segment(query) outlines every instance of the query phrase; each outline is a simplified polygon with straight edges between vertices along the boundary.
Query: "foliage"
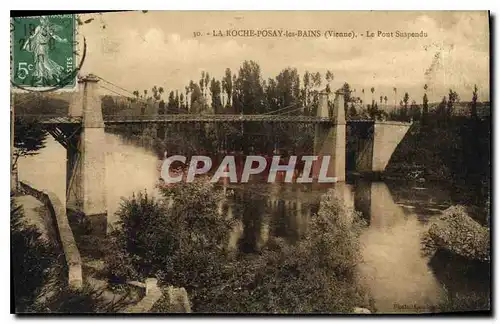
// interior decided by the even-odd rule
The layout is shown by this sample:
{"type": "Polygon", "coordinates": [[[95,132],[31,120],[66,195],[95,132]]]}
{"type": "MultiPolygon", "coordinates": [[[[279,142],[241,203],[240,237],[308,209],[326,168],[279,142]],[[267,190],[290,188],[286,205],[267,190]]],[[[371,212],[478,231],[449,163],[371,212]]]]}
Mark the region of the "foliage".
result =
{"type": "Polygon", "coordinates": [[[145,193],[140,193],[127,200],[123,201],[117,213],[119,220],[117,227],[110,235],[111,244],[115,253],[109,255],[106,260],[109,268],[111,278],[117,281],[127,279],[143,279],[154,274],[156,262],[160,261],[160,266],[165,266],[166,260],[156,260],[162,255],[153,249],[159,246],[168,250],[162,251],[167,255],[171,254],[171,249],[176,247],[175,237],[173,230],[164,214],[163,208],[152,198],[145,193]],[[142,273],[138,273],[138,269],[141,269],[142,273]]]}
{"type": "MultiPolygon", "coordinates": [[[[330,89],[334,76],[333,71],[318,72],[306,71],[301,77],[296,68],[288,67],[267,78],[263,77],[259,64],[254,61],[244,61],[238,70],[233,72],[227,67],[221,79],[211,78],[207,72],[202,71],[199,81],[192,80],[185,86],[184,91],[171,90],[166,101],[156,107],[150,107],[152,102],[142,102],[131,109],[118,107],[114,110],[106,106],[106,111],[125,112],[131,114],[167,113],[172,114],[254,114],[271,113],[279,115],[316,115],[319,103],[319,93],[323,90],[326,82],[327,91],[334,92],[338,89],[330,89]]],[[[304,125],[246,123],[242,125],[213,125],[190,127],[169,127],[172,125],[163,125],[157,128],[151,127],[150,131],[127,128],[113,127],[115,131],[135,140],[139,137],[149,148],[153,147],[164,150],[185,154],[198,153],[203,149],[213,152],[226,151],[246,151],[251,148],[258,153],[271,154],[277,148],[285,148],[291,152],[313,153],[310,141],[315,129],[309,125],[304,125]],[[183,147],[189,147],[188,151],[183,151],[183,147]]],[[[351,119],[362,119],[371,118],[381,120],[391,119],[409,120],[408,112],[404,113],[404,118],[395,114],[388,115],[374,100],[368,108],[363,107],[363,101],[346,81],[342,87],[344,95],[344,108],[347,117],[351,119]]],[[[154,86],[151,90],[152,96],[147,96],[148,90],[144,90],[144,96],[138,89],[133,92],[135,98],[160,100],[162,87],[154,86]]],[[[387,96],[381,96],[380,106],[384,100],[387,107],[387,96]]],[[[327,105],[333,107],[333,95],[327,105]]],[[[375,97],[375,88],[371,86],[372,96],[375,97]]]]}
{"type": "Polygon", "coordinates": [[[146,194],[141,193],[123,202],[117,214],[120,218],[117,229],[111,234],[114,254],[109,256],[110,274],[118,279],[132,278],[139,279],[155,276],[167,282],[186,287],[195,287],[202,284],[204,275],[198,272],[202,269],[206,270],[212,259],[223,253],[229,230],[232,222],[219,215],[217,206],[219,197],[213,185],[207,181],[197,180],[192,183],[182,184],[162,189],[165,197],[160,203],[146,194]]]}
{"type": "Polygon", "coordinates": [[[482,226],[470,217],[463,206],[454,206],[447,209],[429,229],[429,234],[439,248],[445,249],[451,252],[472,260],[486,261],[490,261],[490,233],[488,228],[482,226]]]}
{"type": "Polygon", "coordinates": [[[58,248],[48,241],[41,238],[41,234],[35,226],[29,225],[23,220],[24,215],[22,207],[16,205],[11,197],[11,257],[13,285],[13,291],[15,302],[15,311],[19,313],[40,313],[44,312],[51,313],[82,313],[111,312],[116,311],[124,305],[122,300],[107,302],[101,298],[102,292],[86,286],[82,291],[71,290],[67,285],[67,276],[62,253],[58,253],[58,248]]]}
{"type": "Polygon", "coordinates": [[[183,288],[178,288],[168,287],[166,288],[161,288],[162,292],[162,296],[160,298],[153,306],[149,312],[152,313],[185,313],[190,312],[189,298],[188,298],[186,290],[183,288]]]}
{"type": "Polygon", "coordinates": [[[446,108],[447,102],[445,98],[435,109],[428,111],[427,116],[422,122],[415,121],[405,137],[394,153],[387,168],[388,172],[405,176],[407,169],[415,167],[423,171],[423,178],[428,181],[441,181],[449,183],[454,189],[452,198],[458,203],[471,204],[478,206],[485,206],[489,204],[491,141],[491,124],[489,117],[475,118],[470,118],[466,116],[456,116],[446,117],[446,108]]]}
{"type": "Polygon", "coordinates": [[[225,250],[233,221],[218,213],[217,208],[220,193],[204,178],[194,183],[183,183],[162,189],[163,197],[159,203],[144,194],[140,194],[125,202],[119,212],[121,219],[120,227],[112,235],[114,241],[109,262],[114,263],[110,270],[115,273],[120,269],[133,269],[129,275],[122,273],[123,278],[143,278],[155,275],[163,284],[187,288],[195,312],[264,312],[285,313],[306,312],[350,312],[357,302],[354,273],[355,265],[359,260],[358,234],[361,227],[358,215],[347,209],[330,193],[324,197],[318,214],[313,219],[311,227],[306,237],[295,245],[288,245],[278,238],[258,254],[248,254],[233,256],[225,250]]]}
{"type": "Polygon", "coordinates": [[[426,125],[429,113],[428,100],[427,93],[425,93],[423,97],[422,114],[421,116],[422,120],[422,125],[426,125]]]}
{"type": "Polygon", "coordinates": [[[269,246],[258,255],[245,255],[225,266],[223,276],[228,277],[221,289],[210,290],[207,302],[199,306],[198,311],[209,312],[258,312],[285,313],[328,312],[341,313],[350,312],[358,302],[355,285],[355,266],[359,259],[358,233],[362,225],[357,214],[347,210],[330,192],[323,197],[319,213],[312,218],[311,226],[306,236],[295,245],[291,245],[278,238],[273,239],[269,246]]]}
{"type": "Polygon", "coordinates": [[[39,150],[45,147],[45,142],[47,134],[43,128],[42,124],[35,120],[29,121],[25,119],[20,117],[16,117],[15,121],[14,138],[14,150],[13,154],[15,158],[14,165],[16,165],[19,157],[25,156],[36,155],[39,150]]]}
{"type": "Polygon", "coordinates": [[[477,112],[477,108],[478,90],[477,85],[474,85],[472,100],[471,107],[471,117],[473,118],[477,118],[478,116],[477,112]]]}
{"type": "Polygon", "coordinates": [[[466,293],[457,293],[451,296],[448,296],[444,302],[440,303],[439,308],[440,312],[459,312],[482,311],[491,311],[491,304],[489,296],[484,294],[477,293],[473,291],[466,293]]]}
{"type": "Polygon", "coordinates": [[[92,314],[97,313],[115,313],[125,308],[128,304],[125,297],[120,298],[116,300],[106,300],[103,289],[97,289],[85,284],[82,290],[73,290],[65,286],[61,287],[59,291],[40,304],[35,305],[33,311],[39,313],[61,313],[65,314],[78,313],[76,314],[88,313],[92,314]]]}
{"type": "Polygon", "coordinates": [[[54,247],[48,242],[41,238],[41,234],[35,226],[27,224],[23,218],[24,214],[21,206],[16,205],[13,198],[11,196],[11,257],[13,285],[16,312],[24,312],[29,311],[39,295],[42,291],[49,278],[49,274],[50,268],[58,265],[58,256],[54,247]]]}

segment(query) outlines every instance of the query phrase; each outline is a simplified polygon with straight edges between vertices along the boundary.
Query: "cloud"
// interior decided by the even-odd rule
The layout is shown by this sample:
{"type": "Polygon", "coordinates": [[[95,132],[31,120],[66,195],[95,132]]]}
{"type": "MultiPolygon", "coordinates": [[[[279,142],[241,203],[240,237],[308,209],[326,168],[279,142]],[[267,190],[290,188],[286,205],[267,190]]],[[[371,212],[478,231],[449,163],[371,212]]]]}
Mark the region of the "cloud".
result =
{"type": "MultiPolygon", "coordinates": [[[[475,82],[480,88],[480,97],[486,99],[489,92],[489,44],[487,15],[467,12],[432,12],[416,15],[409,13],[398,12],[394,13],[377,13],[381,19],[375,19],[368,13],[360,13],[359,20],[354,13],[347,19],[342,20],[342,28],[355,30],[359,33],[370,30],[418,32],[423,31],[429,35],[425,38],[406,38],[368,39],[362,36],[355,39],[298,38],[288,39],[257,39],[216,37],[204,36],[195,38],[192,34],[193,29],[209,31],[216,25],[221,28],[234,28],[232,16],[213,15],[197,16],[180,26],[172,13],[167,20],[161,13],[149,16],[142,14],[134,16],[134,24],[119,23],[126,17],[129,21],[133,17],[132,13],[125,15],[110,15],[108,28],[104,31],[91,24],[83,26],[89,35],[89,59],[83,67],[130,89],[149,88],[155,85],[161,85],[168,89],[183,89],[190,79],[198,80],[202,71],[207,71],[216,78],[220,77],[228,66],[235,73],[243,60],[254,60],[260,64],[264,80],[289,66],[296,67],[301,74],[306,70],[324,73],[327,69],[333,71],[339,84],[347,81],[356,87],[375,87],[386,93],[391,92],[393,86],[412,93],[416,98],[423,95],[423,83],[428,83],[435,99],[442,96],[441,92],[453,87],[465,98],[475,82]]],[[[267,21],[266,28],[290,28],[296,24],[304,28],[333,29],[332,20],[318,14],[318,19],[282,19],[275,23],[267,21]]],[[[248,13],[238,24],[238,28],[255,28],[258,21],[257,13],[248,13]]]]}

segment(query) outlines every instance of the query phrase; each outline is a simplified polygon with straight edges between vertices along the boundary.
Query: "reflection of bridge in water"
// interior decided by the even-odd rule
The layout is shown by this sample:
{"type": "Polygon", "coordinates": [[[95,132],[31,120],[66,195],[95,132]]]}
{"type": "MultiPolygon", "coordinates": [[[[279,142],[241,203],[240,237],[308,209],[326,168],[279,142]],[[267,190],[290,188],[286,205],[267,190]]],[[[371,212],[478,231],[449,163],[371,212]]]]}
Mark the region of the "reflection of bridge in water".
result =
{"type": "Polygon", "coordinates": [[[379,228],[389,228],[400,222],[405,220],[404,212],[401,207],[396,204],[387,185],[382,182],[371,182],[358,179],[353,185],[345,182],[332,185],[310,184],[306,185],[290,184],[247,184],[222,186],[228,197],[220,207],[220,211],[241,221],[235,229],[235,235],[245,243],[247,251],[257,251],[265,245],[270,235],[280,237],[295,241],[304,235],[312,217],[318,211],[321,198],[330,188],[332,193],[346,208],[358,211],[370,227],[379,228]]]}
{"type": "MultiPolygon", "coordinates": [[[[321,93],[317,116],[229,115],[167,115],[145,116],[103,116],[100,99],[97,89],[98,78],[92,75],[80,79],[80,89],[76,94],[67,116],[23,116],[26,118],[35,117],[40,120],[47,130],[67,150],[67,160],[66,199],[68,208],[78,210],[89,216],[94,230],[99,233],[105,233],[107,225],[107,214],[105,180],[105,167],[104,130],[106,125],[158,124],[173,123],[296,123],[309,124],[315,129],[314,144],[314,153],[320,160],[324,156],[331,156],[326,175],[335,178],[341,182],[345,180],[346,166],[346,126],[350,128],[349,136],[363,138],[356,142],[355,153],[356,171],[380,172],[384,170],[393,152],[410,127],[409,123],[369,121],[345,121],[343,94],[336,91],[332,113],[328,106],[328,93],[321,93]]],[[[321,163],[315,163],[312,172],[313,177],[317,177],[321,163]]]]}

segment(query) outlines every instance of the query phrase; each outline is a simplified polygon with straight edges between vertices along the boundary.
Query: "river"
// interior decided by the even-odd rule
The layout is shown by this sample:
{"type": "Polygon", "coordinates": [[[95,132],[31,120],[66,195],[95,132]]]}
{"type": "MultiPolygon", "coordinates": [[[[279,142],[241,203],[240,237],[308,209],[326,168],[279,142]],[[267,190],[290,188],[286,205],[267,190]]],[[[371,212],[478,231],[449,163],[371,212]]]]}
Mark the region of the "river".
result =
{"type": "MultiPolygon", "coordinates": [[[[437,269],[430,266],[429,259],[421,255],[420,235],[426,228],[428,222],[451,204],[450,193],[438,185],[421,184],[404,182],[368,182],[359,179],[333,185],[335,192],[348,206],[360,211],[369,225],[360,237],[363,261],[358,266],[360,283],[369,288],[370,293],[379,312],[402,312],[400,305],[412,305],[422,311],[428,311],[443,300],[445,292],[437,269]]],[[[234,230],[229,244],[233,247],[249,252],[263,248],[270,236],[278,236],[297,241],[307,229],[308,220],[318,207],[319,197],[329,188],[317,185],[267,184],[263,185],[246,185],[242,191],[259,194],[235,198],[227,207],[229,213],[233,212],[232,204],[241,199],[253,208],[243,214],[242,221],[234,230]]],[[[121,198],[131,196],[134,192],[145,190],[154,194],[159,175],[157,157],[147,150],[125,142],[116,135],[106,134],[106,182],[109,222],[113,222],[121,198]]],[[[65,186],[66,150],[49,136],[46,146],[38,155],[19,159],[19,179],[28,181],[38,188],[52,191],[65,202],[65,186]]],[[[467,285],[467,278],[453,278],[460,285],[467,285]]]]}

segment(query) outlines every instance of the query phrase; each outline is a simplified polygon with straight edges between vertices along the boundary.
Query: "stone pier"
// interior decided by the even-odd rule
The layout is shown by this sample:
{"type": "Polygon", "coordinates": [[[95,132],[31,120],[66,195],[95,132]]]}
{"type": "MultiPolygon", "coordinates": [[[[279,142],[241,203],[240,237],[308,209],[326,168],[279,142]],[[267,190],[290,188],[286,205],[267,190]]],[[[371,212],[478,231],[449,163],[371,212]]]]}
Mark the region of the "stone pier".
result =
{"type": "Polygon", "coordinates": [[[328,104],[328,100],[329,94],[325,92],[320,93],[320,98],[317,116],[331,118],[333,121],[333,125],[316,124],[315,128],[314,149],[314,155],[318,156],[318,160],[313,167],[313,178],[317,179],[320,172],[321,162],[324,156],[330,156],[330,160],[326,174],[329,177],[334,177],[339,181],[345,181],[346,122],[344,108],[344,98],[342,92],[338,91],[335,94],[333,108],[331,113],[328,104]]]}
{"type": "Polygon", "coordinates": [[[98,92],[98,78],[92,75],[79,79],[79,89],[70,111],[71,116],[82,116],[82,126],[77,134],[71,138],[71,145],[67,149],[67,197],[68,207],[84,213],[90,220],[94,234],[105,234],[107,229],[107,215],[105,169],[106,147],[103,118],[100,98],[98,92]]]}

